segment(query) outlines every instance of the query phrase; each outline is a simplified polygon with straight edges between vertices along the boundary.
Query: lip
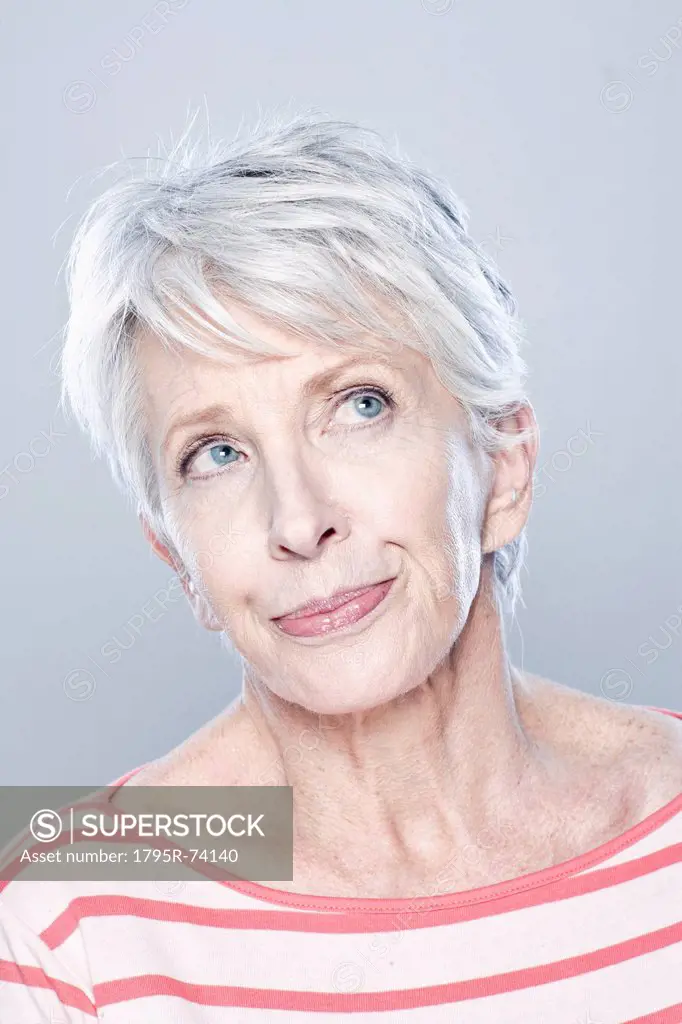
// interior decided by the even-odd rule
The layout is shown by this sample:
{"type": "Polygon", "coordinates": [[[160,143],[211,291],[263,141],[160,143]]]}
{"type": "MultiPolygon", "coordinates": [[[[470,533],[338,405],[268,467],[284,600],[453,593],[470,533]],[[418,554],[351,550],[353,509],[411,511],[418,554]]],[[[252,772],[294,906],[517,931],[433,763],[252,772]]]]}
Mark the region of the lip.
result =
{"type": "Polygon", "coordinates": [[[279,622],[285,620],[289,621],[321,613],[328,613],[334,611],[354,598],[376,587],[389,582],[389,578],[349,590],[338,591],[328,598],[315,599],[282,615],[274,617],[272,621],[279,622]]]}
{"type": "Polygon", "coordinates": [[[331,598],[314,603],[324,605],[323,610],[310,611],[311,603],[289,615],[279,616],[273,620],[281,631],[296,637],[309,639],[323,637],[342,630],[348,631],[356,623],[370,615],[384,600],[397,577],[394,577],[376,584],[343,593],[337,593],[331,598]]]}

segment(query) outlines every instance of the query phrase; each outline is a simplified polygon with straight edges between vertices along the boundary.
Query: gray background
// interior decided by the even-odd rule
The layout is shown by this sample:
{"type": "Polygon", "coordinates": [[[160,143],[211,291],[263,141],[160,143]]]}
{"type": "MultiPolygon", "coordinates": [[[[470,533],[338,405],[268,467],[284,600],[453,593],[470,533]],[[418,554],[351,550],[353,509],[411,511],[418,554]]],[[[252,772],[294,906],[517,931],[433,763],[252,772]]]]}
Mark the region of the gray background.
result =
{"type": "Polygon", "coordinates": [[[519,300],[530,338],[531,396],[543,430],[524,596],[511,644],[518,664],[567,684],[617,700],[681,709],[680,442],[679,242],[681,225],[679,125],[682,76],[682,12],[677,2],[520,0],[349,0],[335,4],[290,0],[227,4],[213,0],[160,3],[17,0],[2,14],[3,204],[2,400],[0,404],[0,529],[2,584],[0,779],[5,784],[104,784],[128,768],[161,754],[217,713],[236,692],[235,662],[194,621],[178,588],[166,593],[172,574],[147,548],[134,515],[78,432],[56,413],[55,335],[68,313],[60,271],[75,222],[99,187],[95,173],[118,158],[143,156],[182,131],[188,110],[207,103],[213,134],[230,136],[261,109],[289,104],[363,122],[398,140],[406,153],[448,178],[471,210],[473,232],[493,252],[519,300]],[[121,652],[115,665],[101,655],[106,645],[121,652]],[[133,644],[126,623],[144,621],[133,644]]]}

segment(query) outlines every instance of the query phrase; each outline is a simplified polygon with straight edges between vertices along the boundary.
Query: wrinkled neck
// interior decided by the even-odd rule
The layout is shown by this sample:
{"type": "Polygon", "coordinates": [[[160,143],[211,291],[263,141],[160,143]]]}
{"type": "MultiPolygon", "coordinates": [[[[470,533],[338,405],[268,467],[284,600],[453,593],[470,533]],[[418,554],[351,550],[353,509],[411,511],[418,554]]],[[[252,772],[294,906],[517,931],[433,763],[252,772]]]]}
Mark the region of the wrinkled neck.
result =
{"type": "Polygon", "coordinates": [[[521,780],[543,769],[543,757],[530,727],[533,722],[532,704],[522,676],[510,666],[505,647],[502,621],[485,587],[477,595],[464,628],[450,652],[427,678],[418,680],[401,697],[366,711],[341,715],[320,715],[282,700],[263,687],[245,670],[243,706],[250,715],[262,743],[260,755],[267,767],[255,784],[293,786],[296,826],[300,842],[329,851],[370,848],[407,859],[433,857],[436,862],[453,844],[460,845],[513,805],[521,780]]]}

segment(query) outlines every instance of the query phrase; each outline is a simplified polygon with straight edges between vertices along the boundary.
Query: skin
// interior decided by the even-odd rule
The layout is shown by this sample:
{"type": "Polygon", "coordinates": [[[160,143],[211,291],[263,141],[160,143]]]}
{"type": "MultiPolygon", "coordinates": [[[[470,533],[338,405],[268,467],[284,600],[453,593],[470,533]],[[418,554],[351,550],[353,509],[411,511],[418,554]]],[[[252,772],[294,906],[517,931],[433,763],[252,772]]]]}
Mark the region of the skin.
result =
{"type": "MultiPolygon", "coordinates": [[[[243,692],[232,705],[169,754],[141,770],[127,785],[292,785],[295,793],[294,879],[271,883],[273,888],[332,896],[409,897],[487,885],[561,862],[618,835],[682,792],[682,722],[658,713],[601,699],[516,669],[510,663],[492,589],[492,552],[518,535],[528,518],[537,445],[531,442],[490,458],[472,448],[462,409],[422,354],[362,337],[356,350],[333,348],[280,331],[239,306],[227,305],[236,321],[278,346],[281,356],[234,354],[228,366],[191,352],[171,353],[149,337],[139,338],[139,361],[146,389],[149,436],[162,493],[167,535],[162,541],[143,518],[142,527],[155,552],[179,573],[196,617],[206,628],[225,631],[244,660],[243,692]],[[311,598],[395,576],[390,595],[364,628],[304,642],[281,632],[271,620],[311,598]],[[303,397],[303,384],[361,352],[367,363],[338,372],[325,389],[303,397]],[[168,432],[178,420],[220,402],[230,409],[212,420],[168,432]],[[186,444],[204,438],[184,478],[176,462],[186,444]],[[386,407],[373,389],[378,385],[394,392],[395,408],[386,407]]],[[[509,430],[535,424],[530,405],[506,422],[509,430]]]]}

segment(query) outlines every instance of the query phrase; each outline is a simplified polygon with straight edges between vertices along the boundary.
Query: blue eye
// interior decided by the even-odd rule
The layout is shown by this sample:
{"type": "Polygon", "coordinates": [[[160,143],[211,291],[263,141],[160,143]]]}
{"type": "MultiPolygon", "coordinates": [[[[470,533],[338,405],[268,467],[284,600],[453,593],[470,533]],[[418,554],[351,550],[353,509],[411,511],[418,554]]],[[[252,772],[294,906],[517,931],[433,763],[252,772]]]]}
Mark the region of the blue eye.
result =
{"type": "MultiPolygon", "coordinates": [[[[190,470],[196,471],[197,464],[204,456],[210,459],[211,464],[202,472],[200,467],[196,478],[214,476],[211,470],[223,468],[239,460],[240,452],[230,444],[214,437],[199,439],[178,461],[178,472],[183,477],[187,476],[190,470]],[[211,439],[216,443],[210,444],[211,439]]],[[[337,411],[351,405],[356,423],[358,413],[365,421],[373,421],[379,418],[383,412],[394,408],[395,404],[393,394],[383,388],[362,386],[348,393],[338,402],[337,411]]],[[[352,430],[354,424],[342,424],[352,430]]]]}
{"type": "Polygon", "coordinates": [[[370,418],[382,410],[383,404],[377,396],[369,394],[371,395],[358,396],[356,400],[357,403],[356,407],[363,417],[367,410],[360,410],[360,402],[371,404],[374,403],[375,413],[373,414],[370,407],[369,414],[370,418]]]}
{"type": "Polygon", "coordinates": [[[215,445],[206,450],[206,454],[209,454],[215,459],[216,465],[221,466],[226,464],[226,460],[222,458],[226,451],[236,452],[235,450],[230,444],[221,443],[223,444],[215,445]]]}
{"type": "Polygon", "coordinates": [[[179,470],[183,476],[191,469],[195,468],[197,463],[205,456],[211,457],[212,466],[206,468],[210,471],[211,468],[221,468],[236,460],[230,457],[230,453],[236,456],[239,454],[231,445],[225,442],[221,442],[208,447],[199,447],[189,451],[180,461],[179,470]]]}
{"type": "Polygon", "coordinates": [[[350,394],[346,395],[340,404],[339,409],[352,403],[355,412],[359,413],[364,419],[372,420],[377,418],[386,408],[390,408],[393,400],[389,394],[379,389],[362,388],[354,391],[350,394]]]}

